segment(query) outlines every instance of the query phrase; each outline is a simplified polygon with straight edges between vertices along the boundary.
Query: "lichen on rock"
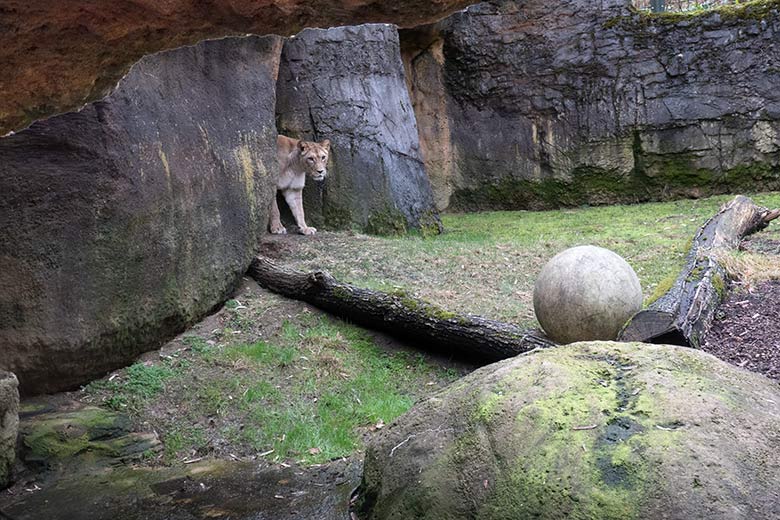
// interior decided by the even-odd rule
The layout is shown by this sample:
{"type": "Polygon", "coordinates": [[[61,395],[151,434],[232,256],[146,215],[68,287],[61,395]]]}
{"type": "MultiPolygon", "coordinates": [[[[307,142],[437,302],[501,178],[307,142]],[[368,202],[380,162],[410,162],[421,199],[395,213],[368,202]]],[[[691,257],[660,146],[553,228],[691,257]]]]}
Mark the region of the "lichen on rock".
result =
{"type": "Polygon", "coordinates": [[[358,510],[362,519],[419,518],[478,518],[486,520],[528,518],[628,519],[679,518],[775,517],[778,512],[778,486],[780,482],[780,440],[775,433],[780,426],[780,391],[772,381],[731,366],[700,351],[675,346],[592,342],[533,352],[480,369],[412,409],[371,442],[366,457],[358,510]]]}

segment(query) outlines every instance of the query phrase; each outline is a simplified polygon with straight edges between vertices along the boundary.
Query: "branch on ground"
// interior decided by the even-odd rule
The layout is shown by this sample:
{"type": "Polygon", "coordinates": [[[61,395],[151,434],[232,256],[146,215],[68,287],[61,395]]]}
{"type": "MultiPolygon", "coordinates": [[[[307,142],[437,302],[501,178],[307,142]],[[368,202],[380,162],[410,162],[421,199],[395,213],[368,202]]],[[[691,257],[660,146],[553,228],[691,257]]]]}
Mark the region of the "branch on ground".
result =
{"type": "Polygon", "coordinates": [[[251,264],[248,274],[262,286],[283,296],[307,302],[353,323],[398,337],[422,349],[466,358],[483,363],[488,363],[511,357],[538,348],[550,347],[556,345],[537,330],[524,330],[512,324],[489,320],[478,316],[455,314],[400,290],[390,293],[360,288],[337,280],[325,271],[304,272],[281,265],[265,257],[258,257],[251,264]]]}

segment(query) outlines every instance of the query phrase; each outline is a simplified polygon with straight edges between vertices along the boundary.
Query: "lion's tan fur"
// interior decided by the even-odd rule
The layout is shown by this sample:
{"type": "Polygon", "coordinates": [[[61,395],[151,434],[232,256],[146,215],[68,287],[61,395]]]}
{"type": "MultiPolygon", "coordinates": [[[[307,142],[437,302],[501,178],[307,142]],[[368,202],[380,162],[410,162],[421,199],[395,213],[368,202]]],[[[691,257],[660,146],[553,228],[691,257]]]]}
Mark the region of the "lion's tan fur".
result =
{"type": "MultiPolygon", "coordinates": [[[[302,193],[307,175],[317,181],[323,180],[327,174],[327,163],[329,158],[330,140],[325,140],[320,143],[303,141],[280,135],[277,139],[277,152],[280,171],[277,183],[277,190],[281,191],[302,234],[316,234],[316,229],[306,225],[302,202],[302,193]]],[[[283,234],[287,231],[281,223],[278,205],[275,196],[272,203],[269,227],[272,234],[283,234]]]]}

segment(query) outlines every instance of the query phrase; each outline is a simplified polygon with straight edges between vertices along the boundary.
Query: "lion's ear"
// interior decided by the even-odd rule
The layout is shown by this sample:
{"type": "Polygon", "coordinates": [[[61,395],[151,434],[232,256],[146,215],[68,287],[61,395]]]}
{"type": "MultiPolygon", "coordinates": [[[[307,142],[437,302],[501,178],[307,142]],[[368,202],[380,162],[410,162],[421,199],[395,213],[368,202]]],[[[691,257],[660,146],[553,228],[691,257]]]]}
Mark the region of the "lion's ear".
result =
{"type": "Polygon", "coordinates": [[[307,148],[307,147],[306,143],[302,140],[300,140],[298,144],[298,147],[301,152],[305,152],[307,148]]]}
{"type": "Polygon", "coordinates": [[[327,139],[323,140],[325,141],[322,141],[321,145],[329,151],[331,142],[327,139]]]}

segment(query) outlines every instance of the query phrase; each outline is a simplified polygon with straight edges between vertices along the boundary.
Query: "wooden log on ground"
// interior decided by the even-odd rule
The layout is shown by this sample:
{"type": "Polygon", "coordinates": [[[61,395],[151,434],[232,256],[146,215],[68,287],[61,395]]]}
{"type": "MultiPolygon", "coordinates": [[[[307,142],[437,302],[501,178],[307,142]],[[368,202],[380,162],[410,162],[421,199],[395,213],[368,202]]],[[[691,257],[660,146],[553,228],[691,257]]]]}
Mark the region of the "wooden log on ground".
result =
{"type": "Polygon", "coordinates": [[[725,271],[718,261],[718,257],[738,248],[743,238],[766,227],[770,221],[780,216],[780,210],[770,210],[756,205],[748,197],[738,196],[725,205],[698,230],[686,258],[685,265],[672,286],[664,295],[633,317],[622,330],[618,339],[622,341],[637,341],[680,345],[698,348],[711,324],[717,307],[723,298],[727,279],[725,271]]]}
{"type": "Polygon", "coordinates": [[[278,294],[312,304],[330,313],[362,326],[382,331],[394,336],[410,341],[423,348],[445,354],[451,354],[481,362],[488,363],[511,357],[538,348],[550,347],[556,345],[537,330],[522,330],[517,326],[470,315],[460,315],[446,311],[432,304],[401,291],[389,293],[361,288],[338,281],[325,271],[317,271],[308,273],[280,265],[265,257],[257,257],[251,265],[247,273],[262,286],[278,294]]]}

